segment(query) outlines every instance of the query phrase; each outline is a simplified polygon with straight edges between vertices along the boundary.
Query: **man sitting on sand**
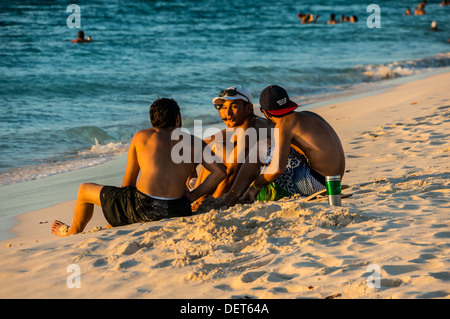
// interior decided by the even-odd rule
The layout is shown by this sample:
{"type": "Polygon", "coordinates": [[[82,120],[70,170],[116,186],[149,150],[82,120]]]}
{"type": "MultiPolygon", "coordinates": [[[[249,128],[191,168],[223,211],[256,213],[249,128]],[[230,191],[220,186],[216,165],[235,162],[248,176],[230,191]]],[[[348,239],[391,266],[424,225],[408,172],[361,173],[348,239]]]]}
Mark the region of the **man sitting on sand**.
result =
{"type": "Polygon", "coordinates": [[[90,183],[83,184],[79,187],[79,191],[74,210],[72,223],[70,227],[59,221],[54,221],[51,226],[52,233],[60,237],[75,234],[83,231],[93,214],[94,204],[102,207],[103,214],[112,227],[136,223],[153,221],[171,217],[192,215],[190,203],[201,196],[210,192],[226,177],[226,167],[211,153],[212,159],[204,160],[204,150],[207,144],[200,139],[188,133],[177,131],[179,137],[174,139],[172,132],[176,129],[181,127],[181,118],[179,106],[174,100],[163,98],[155,101],[150,108],[150,117],[153,127],[137,132],[132,139],[128,153],[126,169],[122,187],[106,186],[90,183]],[[198,162],[202,164],[210,173],[198,187],[191,192],[186,191],[185,184],[190,173],[198,162]],[[177,149],[190,150],[190,160],[175,163],[173,158],[172,149],[177,145],[177,149]]]}
{"type": "MultiPolygon", "coordinates": [[[[239,170],[246,157],[250,147],[248,141],[245,137],[245,144],[235,140],[231,141],[227,141],[227,137],[239,138],[239,134],[234,135],[229,133],[237,132],[235,131],[240,128],[244,132],[249,129],[255,130],[257,139],[264,138],[270,138],[271,130],[274,126],[269,121],[254,114],[252,96],[249,90],[244,87],[239,85],[232,86],[220,92],[218,97],[215,97],[212,101],[220,116],[227,127],[228,128],[204,140],[215,150],[215,153],[220,157],[227,168],[227,176],[218,186],[211,195],[214,197],[221,197],[230,189],[239,170]],[[260,129],[266,129],[267,136],[260,136],[260,129]],[[244,160],[237,160],[242,157],[244,160]]],[[[202,183],[205,178],[209,173],[202,168],[200,168],[196,184],[202,183]]]]}
{"type": "Polygon", "coordinates": [[[91,42],[91,37],[88,37],[88,39],[85,39],[85,36],[84,31],[80,30],[79,32],[78,30],[78,38],[76,39],[74,39],[70,42],[75,43],[84,43],[91,42]]]}
{"type": "Polygon", "coordinates": [[[308,196],[318,191],[325,189],[325,177],[337,175],[343,176],[345,168],[345,156],[340,140],[333,128],[320,116],[310,111],[294,112],[298,105],[291,101],[286,91],[279,86],[273,85],[263,89],[260,98],[261,109],[268,120],[275,124],[275,144],[270,147],[268,153],[268,162],[260,174],[260,165],[246,162],[240,171],[230,192],[220,201],[218,206],[230,206],[235,204],[241,195],[245,192],[243,200],[277,200],[283,197],[299,194],[308,196]]]}

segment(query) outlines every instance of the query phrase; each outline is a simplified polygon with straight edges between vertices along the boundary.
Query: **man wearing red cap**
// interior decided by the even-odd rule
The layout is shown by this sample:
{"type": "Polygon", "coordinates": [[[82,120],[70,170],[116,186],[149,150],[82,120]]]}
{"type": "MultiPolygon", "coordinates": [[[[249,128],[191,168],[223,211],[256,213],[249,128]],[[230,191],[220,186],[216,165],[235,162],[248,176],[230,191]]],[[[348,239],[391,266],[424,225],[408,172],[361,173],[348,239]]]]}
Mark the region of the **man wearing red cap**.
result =
{"type": "Polygon", "coordinates": [[[345,168],[345,155],[339,137],[330,125],[320,116],[310,111],[294,112],[298,105],[289,99],[287,92],[275,84],[264,89],[260,96],[261,110],[267,119],[276,125],[275,144],[269,148],[267,163],[261,173],[259,164],[245,163],[246,167],[242,167],[231,190],[220,204],[229,206],[235,203],[244,192],[243,199],[275,200],[295,194],[300,194],[304,196],[308,196],[318,191],[325,189],[325,176],[343,175],[345,168]]]}

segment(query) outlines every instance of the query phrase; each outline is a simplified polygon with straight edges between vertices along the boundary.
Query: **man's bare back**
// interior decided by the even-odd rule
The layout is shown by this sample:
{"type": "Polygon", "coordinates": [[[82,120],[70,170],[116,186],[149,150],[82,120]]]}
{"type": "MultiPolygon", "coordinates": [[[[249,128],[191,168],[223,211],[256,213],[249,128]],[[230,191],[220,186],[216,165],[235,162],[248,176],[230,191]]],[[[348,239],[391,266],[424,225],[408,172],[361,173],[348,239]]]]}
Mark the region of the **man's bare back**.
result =
{"type": "Polygon", "coordinates": [[[324,176],[340,175],[343,176],[345,168],[345,157],[341,142],[338,136],[332,127],[322,118],[313,112],[304,111],[293,113],[282,118],[280,123],[276,126],[281,128],[280,134],[285,134],[291,138],[291,146],[298,152],[304,155],[308,160],[310,167],[319,173],[324,176]]]}
{"type": "Polygon", "coordinates": [[[171,134],[173,129],[150,128],[137,133],[133,139],[130,147],[134,148],[135,152],[130,152],[129,156],[135,156],[140,169],[140,176],[136,187],[142,192],[152,196],[168,198],[178,198],[184,195],[184,183],[194,166],[194,162],[175,164],[171,159],[171,151],[173,147],[180,140],[171,140],[171,134]],[[157,183],[154,181],[161,181],[162,179],[166,183],[157,183]]]}
{"type": "MultiPolygon", "coordinates": [[[[130,149],[128,154],[127,169],[124,179],[124,186],[132,185],[136,178],[136,172],[140,169],[140,175],[136,187],[140,191],[151,196],[167,198],[178,198],[185,195],[185,183],[188,177],[194,168],[199,162],[195,158],[201,158],[204,148],[208,146],[200,139],[188,133],[179,132],[178,134],[172,134],[174,129],[151,128],[140,131],[136,133],[130,145],[130,149]],[[184,162],[176,163],[173,160],[172,149],[179,143],[183,143],[177,147],[186,151],[190,151],[189,160],[184,162]],[[201,145],[201,149],[196,149],[195,145],[201,145]],[[156,181],[164,181],[164,183],[160,183],[156,181]]],[[[210,173],[218,173],[217,164],[212,164],[203,161],[201,162],[210,173]]]]}

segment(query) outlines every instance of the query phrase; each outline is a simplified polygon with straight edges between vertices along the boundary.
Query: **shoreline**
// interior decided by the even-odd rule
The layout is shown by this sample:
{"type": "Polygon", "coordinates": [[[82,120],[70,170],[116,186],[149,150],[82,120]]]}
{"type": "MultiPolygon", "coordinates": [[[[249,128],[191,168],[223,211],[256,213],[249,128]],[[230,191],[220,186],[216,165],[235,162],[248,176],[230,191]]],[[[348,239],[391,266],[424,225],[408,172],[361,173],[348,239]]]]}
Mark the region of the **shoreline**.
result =
{"type": "Polygon", "coordinates": [[[176,218],[109,229],[95,229],[103,226],[98,208],[84,233],[59,239],[50,233],[50,224],[54,218],[70,224],[74,201],[61,201],[65,196],[74,198],[79,181],[86,182],[84,173],[95,180],[117,184],[122,169],[110,170],[118,161],[46,180],[45,184],[36,182],[28,191],[13,198],[35,210],[19,216],[13,232],[20,237],[1,241],[0,250],[0,296],[7,298],[139,298],[181,299],[208,298],[214,299],[245,298],[281,299],[334,297],[339,298],[450,298],[449,273],[450,222],[448,217],[450,186],[450,141],[450,98],[447,87],[450,79],[448,71],[398,85],[375,94],[325,105],[314,110],[328,121],[340,136],[346,155],[346,172],[342,181],[351,197],[344,199],[342,207],[331,207],[324,201],[306,203],[296,196],[275,202],[256,203],[215,210],[184,218],[176,218]],[[67,266],[76,265],[81,271],[81,288],[69,288],[67,266]],[[37,210],[33,203],[42,191],[49,192],[57,204],[37,210]],[[368,284],[369,278],[375,278],[375,287],[368,284]]]}
{"type": "MultiPolygon", "coordinates": [[[[391,89],[399,85],[438,74],[448,72],[450,67],[440,67],[420,72],[416,74],[365,82],[351,85],[347,88],[325,93],[319,93],[311,95],[295,96],[291,96],[291,99],[295,101],[299,106],[299,110],[309,110],[325,106],[332,103],[343,102],[360,98],[366,96],[377,94],[385,90],[391,89]]],[[[121,144],[124,150],[123,153],[117,152],[116,154],[110,153],[105,157],[112,157],[103,161],[102,156],[90,158],[86,158],[74,159],[67,162],[62,161],[55,164],[63,166],[60,170],[55,172],[49,172],[48,175],[41,176],[31,176],[8,182],[1,182],[0,187],[23,183],[47,178],[54,175],[58,175],[101,165],[107,162],[116,160],[119,157],[126,153],[129,142],[118,141],[113,143],[121,144]],[[66,169],[64,163],[74,164],[73,166],[66,169]],[[98,159],[98,162],[88,162],[94,159],[98,159]],[[84,161],[87,163],[78,164],[84,161]]],[[[13,170],[26,170],[30,168],[37,171],[41,166],[53,166],[49,163],[43,164],[35,164],[23,167],[11,168],[13,170]]],[[[205,127],[220,128],[225,127],[218,117],[217,122],[204,125],[205,127]]],[[[263,116],[259,109],[259,103],[255,100],[253,104],[255,105],[255,115],[263,116]]],[[[186,126],[186,129],[193,131],[193,127],[186,126]]],[[[89,151],[84,149],[78,152],[85,153],[89,151]]],[[[15,174],[12,172],[6,172],[3,174],[15,174]]],[[[98,145],[94,144],[91,148],[98,145]]],[[[33,174],[38,175],[38,173],[33,174]]]]}
{"type": "MultiPolygon", "coordinates": [[[[109,161],[96,165],[48,176],[38,179],[23,182],[0,186],[0,202],[2,203],[0,219],[1,223],[0,230],[0,243],[9,240],[17,241],[18,237],[14,230],[20,229],[21,215],[32,213],[37,210],[41,210],[76,199],[78,186],[84,182],[92,182],[105,185],[120,185],[125,171],[126,161],[126,152],[109,161]],[[26,194],[32,197],[32,200],[22,200],[20,194],[26,194]],[[15,204],[20,202],[19,207],[15,204]],[[9,212],[4,215],[5,211],[9,212]]],[[[382,81],[372,83],[335,94],[319,95],[312,104],[299,104],[299,110],[321,110],[334,105],[367,98],[379,95],[404,85],[450,72],[450,66],[419,74],[382,81]]],[[[203,131],[209,128],[225,128],[222,122],[203,126],[203,131]]],[[[255,114],[262,116],[259,110],[259,104],[255,102],[255,114]]],[[[292,100],[297,101],[298,97],[292,96],[292,100]]],[[[192,128],[187,128],[193,132],[192,128]]],[[[24,233],[19,231],[19,235],[24,233]]]]}

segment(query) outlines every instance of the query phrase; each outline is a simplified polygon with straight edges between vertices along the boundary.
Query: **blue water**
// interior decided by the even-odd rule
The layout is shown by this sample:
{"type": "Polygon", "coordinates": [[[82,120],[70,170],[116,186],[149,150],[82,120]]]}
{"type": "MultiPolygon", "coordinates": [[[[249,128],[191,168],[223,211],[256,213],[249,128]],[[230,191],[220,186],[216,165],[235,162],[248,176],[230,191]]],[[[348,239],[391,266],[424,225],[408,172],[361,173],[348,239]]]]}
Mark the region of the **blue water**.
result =
{"type": "Polygon", "coordinates": [[[438,7],[439,1],[428,1],[425,16],[403,16],[406,7],[413,8],[420,1],[378,1],[381,8],[381,29],[369,29],[366,24],[368,2],[353,0],[316,1],[208,0],[186,1],[20,1],[0,1],[0,184],[10,184],[101,163],[125,151],[134,132],[149,126],[148,108],[157,97],[171,97],[179,102],[185,126],[192,125],[194,119],[201,119],[205,125],[217,122],[218,117],[211,100],[219,90],[238,83],[249,88],[257,103],[261,89],[270,84],[281,84],[302,105],[316,97],[402,76],[407,76],[450,65],[450,26],[450,7],[438,7]],[[67,28],[67,6],[74,2],[81,7],[81,29],[95,41],[87,44],[71,44],[78,30],[67,28]],[[332,26],[326,24],[330,13],[359,16],[356,24],[345,23],[332,26]],[[298,11],[321,14],[316,24],[302,25],[297,18],[298,11]],[[432,32],[428,28],[434,19],[442,31],[432,32]]]}

